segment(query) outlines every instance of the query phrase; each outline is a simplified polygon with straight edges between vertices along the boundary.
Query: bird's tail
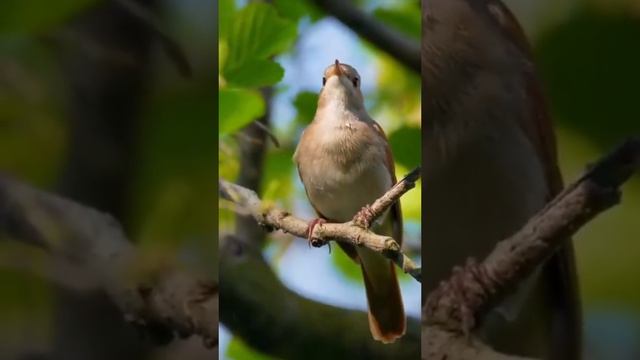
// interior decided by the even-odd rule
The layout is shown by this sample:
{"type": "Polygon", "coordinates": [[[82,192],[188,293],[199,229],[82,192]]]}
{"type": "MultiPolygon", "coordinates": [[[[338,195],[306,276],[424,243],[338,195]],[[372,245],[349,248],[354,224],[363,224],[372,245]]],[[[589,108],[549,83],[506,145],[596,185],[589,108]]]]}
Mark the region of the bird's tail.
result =
{"type": "Polygon", "coordinates": [[[384,343],[391,343],[403,335],[406,329],[406,318],[400,290],[397,277],[395,271],[395,266],[392,262],[381,255],[373,251],[366,248],[358,248],[357,250],[361,265],[368,302],[369,312],[369,325],[373,338],[384,343]]]}

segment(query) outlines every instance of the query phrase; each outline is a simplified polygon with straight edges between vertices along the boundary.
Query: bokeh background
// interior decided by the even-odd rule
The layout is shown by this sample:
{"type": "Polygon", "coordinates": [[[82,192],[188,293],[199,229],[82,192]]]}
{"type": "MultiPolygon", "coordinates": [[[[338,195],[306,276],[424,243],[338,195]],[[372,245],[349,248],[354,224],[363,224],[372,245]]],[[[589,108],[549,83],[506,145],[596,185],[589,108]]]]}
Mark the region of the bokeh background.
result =
{"type": "MultiPolygon", "coordinates": [[[[576,179],[587,165],[628,137],[640,135],[640,107],[638,107],[640,75],[640,2],[636,0],[570,0],[564,1],[542,0],[506,0],[508,4],[522,22],[533,44],[540,75],[551,104],[559,146],[560,165],[566,182],[576,179]]],[[[574,239],[577,252],[577,261],[585,318],[585,359],[640,359],[640,265],[638,261],[640,254],[640,179],[637,175],[624,186],[622,204],[603,214],[580,231],[574,239]]]]}
{"type": "MultiPolygon", "coordinates": [[[[28,0],[2,0],[0,4],[0,173],[113,214],[124,225],[126,233],[148,256],[148,266],[179,260],[190,266],[198,266],[216,277],[217,270],[215,164],[217,150],[215,117],[216,5],[214,1],[188,0],[151,0],[129,1],[72,0],[62,1],[28,0]],[[183,67],[163,49],[162,36],[167,36],[180,46],[191,67],[191,77],[182,76],[183,67]],[[146,20],[140,20],[138,10],[125,10],[138,4],[146,20]]],[[[198,339],[177,341],[166,347],[153,347],[129,325],[101,293],[79,293],[64,290],[23,268],[15,269],[15,263],[44,265],[41,257],[15,259],[16,244],[0,238],[0,359],[212,359],[216,350],[205,350],[198,339]]]]}
{"type": "MultiPolygon", "coordinates": [[[[360,72],[366,106],[371,116],[381,124],[390,140],[395,157],[398,179],[420,164],[421,91],[419,76],[386,54],[363,40],[340,21],[323,13],[309,1],[273,1],[272,5],[256,2],[220,1],[222,13],[220,28],[220,178],[255,186],[265,201],[284,208],[305,219],[316,217],[309,204],[292,159],[300,134],[313,118],[325,68],[337,59],[354,67],[360,72]],[[240,156],[245,142],[262,142],[264,155],[263,165],[257,168],[255,159],[240,156]],[[260,130],[241,128],[257,119],[268,126],[279,143],[278,147],[260,130]],[[257,169],[253,183],[244,183],[248,169],[257,169]],[[263,17],[271,20],[262,22],[250,20],[263,17]],[[243,112],[238,112],[236,104],[242,104],[243,112]],[[255,105],[255,112],[246,108],[255,105]]],[[[262,252],[282,282],[296,293],[313,300],[341,307],[366,311],[366,301],[360,268],[334,245],[331,255],[326,247],[318,249],[309,247],[306,240],[275,232],[270,234],[262,245],[262,252]]],[[[421,33],[419,5],[417,1],[360,1],[355,5],[390,26],[398,27],[404,35],[418,41],[421,33]]],[[[421,192],[420,185],[402,198],[406,250],[411,258],[420,263],[420,213],[421,192]]],[[[260,359],[269,357],[253,350],[221,324],[220,343],[220,357],[228,359],[260,359]]],[[[420,284],[403,274],[400,281],[406,310],[409,316],[420,318],[420,284]]],[[[237,232],[238,220],[234,208],[225,201],[220,202],[220,234],[237,232]]],[[[228,311],[232,304],[221,303],[221,311],[228,311]]]]}

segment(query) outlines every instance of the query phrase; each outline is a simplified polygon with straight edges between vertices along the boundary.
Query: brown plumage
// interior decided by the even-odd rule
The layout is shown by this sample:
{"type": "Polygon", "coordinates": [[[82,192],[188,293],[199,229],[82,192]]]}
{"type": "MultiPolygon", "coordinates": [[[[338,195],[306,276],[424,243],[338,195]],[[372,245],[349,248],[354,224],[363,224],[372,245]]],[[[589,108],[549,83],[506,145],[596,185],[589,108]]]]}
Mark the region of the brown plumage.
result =
{"type": "MultiPolygon", "coordinates": [[[[294,158],[308,197],[318,216],[329,221],[338,222],[348,221],[363,207],[372,203],[396,182],[394,164],[388,142],[380,126],[367,114],[360,88],[360,78],[355,68],[337,61],[324,72],[323,85],[314,119],[304,132],[298,145],[294,158]]],[[[353,259],[361,265],[369,307],[369,324],[373,338],[386,343],[393,342],[405,333],[406,319],[394,264],[381,255],[363,247],[356,247],[340,243],[341,248],[353,259]]],[[[402,244],[402,223],[400,206],[397,202],[378,224],[374,224],[374,231],[391,236],[402,244]]]]}
{"type": "MultiPolygon", "coordinates": [[[[452,266],[463,263],[467,257],[483,258],[493,247],[497,241],[510,235],[518,229],[563,187],[558,167],[554,134],[546,102],[533,65],[530,47],[521,28],[509,10],[498,0],[426,0],[422,53],[425,135],[423,152],[425,197],[423,226],[425,259],[423,292],[428,292],[448,275],[452,266]]],[[[576,359],[580,357],[580,307],[572,246],[570,241],[556,253],[509,299],[481,321],[479,332],[493,347],[509,353],[548,359],[576,359]]]]}

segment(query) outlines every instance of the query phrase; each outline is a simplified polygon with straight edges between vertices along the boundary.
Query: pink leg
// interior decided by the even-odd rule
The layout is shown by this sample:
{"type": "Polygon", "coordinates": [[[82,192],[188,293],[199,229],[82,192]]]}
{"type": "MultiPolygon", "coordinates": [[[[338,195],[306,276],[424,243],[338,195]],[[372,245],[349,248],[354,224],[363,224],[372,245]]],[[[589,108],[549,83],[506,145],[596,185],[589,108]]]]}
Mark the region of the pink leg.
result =
{"type": "Polygon", "coordinates": [[[319,247],[323,246],[324,245],[324,241],[320,241],[319,239],[315,239],[312,237],[314,228],[319,224],[323,224],[327,222],[325,219],[319,218],[315,218],[309,222],[307,230],[307,237],[310,246],[319,247]]]}
{"type": "Polygon", "coordinates": [[[371,224],[371,219],[372,219],[374,215],[372,210],[370,206],[366,205],[354,216],[354,220],[356,224],[366,229],[370,228],[371,224]]]}

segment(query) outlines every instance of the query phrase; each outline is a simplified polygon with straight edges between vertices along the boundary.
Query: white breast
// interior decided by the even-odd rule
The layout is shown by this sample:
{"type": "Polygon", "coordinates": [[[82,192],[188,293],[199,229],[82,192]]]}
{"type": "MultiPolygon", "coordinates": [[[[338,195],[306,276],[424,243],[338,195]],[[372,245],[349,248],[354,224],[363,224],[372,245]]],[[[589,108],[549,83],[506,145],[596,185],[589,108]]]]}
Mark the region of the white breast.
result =
{"type": "Polygon", "coordinates": [[[339,170],[330,163],[317,169],[323,169],[320,173],[310,176],[311,180],[307,189],[310,199],[318,211],[328,218],[342,222],[350,220],[363,206],[371,204],[387,190],[391,187],[391,180],[387,168],[380,164],[367,167],[358,172],[348,173],[339,170]]]}
{"type": "MultiPolygon", "coordinates": [[[[310,201],[321,214],[332,220],[345,222],[349,220],[364,206],[372,203],[392,186],[392,178],[384,162],[386,155],[383,140],[368,123],[359,120],[352,114],[348,116],[341,116],[342,122],[327,121],[315,124],[313,146],[300,146],[297,151],[296,159],[310,201]]],[[[303,136],[302,141],[310,141],[303,136]]]]}

